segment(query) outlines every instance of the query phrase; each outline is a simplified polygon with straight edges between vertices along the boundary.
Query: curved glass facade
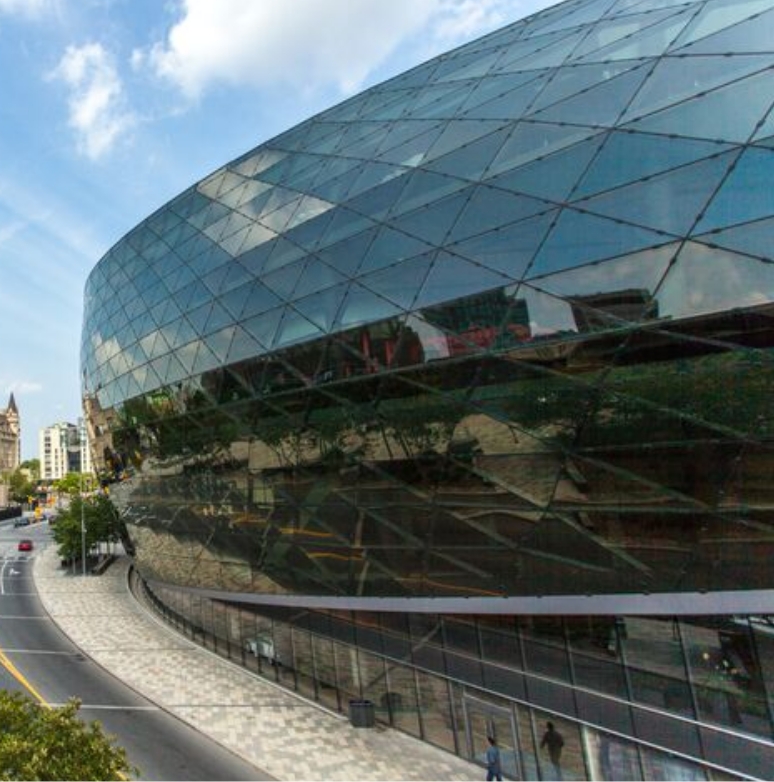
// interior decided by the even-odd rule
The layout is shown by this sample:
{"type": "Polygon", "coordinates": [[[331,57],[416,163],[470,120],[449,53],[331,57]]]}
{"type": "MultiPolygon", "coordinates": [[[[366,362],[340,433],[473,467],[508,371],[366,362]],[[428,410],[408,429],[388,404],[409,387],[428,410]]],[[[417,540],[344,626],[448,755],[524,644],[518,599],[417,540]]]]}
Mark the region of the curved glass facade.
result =
{"type": "MultiPolygon", "coordinates": [[[[450,52],[324,112],[229,163],[170,202],[130,232],[101,259],[87,281],[82,348],[84,401],[94,455],[124,516],[139,572],[151,585],[243,605],[310,610],[478,616],[467,653],[483,660],[482,628],[495,617],[544,616],[560,622],[562,645],[572,644],[571,615],[604,616],[604,654],[622,654],[614,616],[638,615],[644,638],[628,652],[651,677],[681,667],[685,692],[657,708],[699,725],[708,718],[690,671],[695,653],[728,669],[732,646],[755,696],[755,727],[720,718],[732,730],[756,735],[755,752],[770,752],[773,687],[760,662],[761,626],[755,624],[772,608],[774,391],[774,0],[571,0],[450,52]],[[680,615],[677,647],[662,660],[649,635],[670,615],[680,615]],[[689,651],[697,627],[706,649],[689,651]]],[[[744,774],[746,766],[709,756],[709,739],[674,747],[669,736],[644,739],[631,719],[616,731],[744,774]]],[[[582,687],[570,654],[559,670],[538,674],[582,687]]],[[[637,701],[630,659],[617,658],[627,676],[617,697],[637,701]]],[[[600,724],[561,703],[551,713],[600,724]]],[[[504,634],[523,649],[524,627],[504,634]]],[[[743,687],[728,675],[719,691],[743,687]]],[[[586,760],[585,775],[604,774],[586,760]]]]}

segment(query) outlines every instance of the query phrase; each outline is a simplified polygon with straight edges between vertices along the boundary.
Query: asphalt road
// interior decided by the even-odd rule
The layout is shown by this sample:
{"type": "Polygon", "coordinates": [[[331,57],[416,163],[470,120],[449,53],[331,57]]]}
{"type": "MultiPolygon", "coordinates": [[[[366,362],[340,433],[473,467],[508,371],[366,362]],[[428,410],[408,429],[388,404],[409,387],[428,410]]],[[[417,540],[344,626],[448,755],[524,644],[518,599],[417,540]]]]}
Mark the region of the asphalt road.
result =
{"type": "Polygon", "coordinates": [[[0,688],[27,691],[28,687],[8,671],[3,660],[3,654],[33,689],[50,705],[61,705],[74,696],[82,701],[80,715],[85,720],[98,720],[127,752],[130,762],[140,770],[139,779],[167,780],[272,780],[271,776],[243,760],[170,714],[162,710],[115,678],[78,650],[46,614],[37,595],[32,577],[32,558],[37,550],[49,544],[50,534],[47,522],[16,529],[11,522],[1,522],[0,527],[0,672],[0,688]],[[31,538],[35,547],[31,553],[17,551],[18,541],[23,538],[31,538]]]}

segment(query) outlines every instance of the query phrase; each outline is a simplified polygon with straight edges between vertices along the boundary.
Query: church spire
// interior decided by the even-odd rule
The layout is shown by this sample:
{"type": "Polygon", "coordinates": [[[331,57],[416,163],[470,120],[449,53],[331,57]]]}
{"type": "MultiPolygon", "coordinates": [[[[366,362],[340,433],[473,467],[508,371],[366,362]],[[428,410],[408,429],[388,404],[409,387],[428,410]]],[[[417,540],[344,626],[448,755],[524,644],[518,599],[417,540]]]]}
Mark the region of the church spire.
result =
{"type": "Polygon", "coordinates": [[[13,392],[11,392],[7,409],[10,411],[12,410],[18,414],[18,408],[17,408],[13,392]]]}

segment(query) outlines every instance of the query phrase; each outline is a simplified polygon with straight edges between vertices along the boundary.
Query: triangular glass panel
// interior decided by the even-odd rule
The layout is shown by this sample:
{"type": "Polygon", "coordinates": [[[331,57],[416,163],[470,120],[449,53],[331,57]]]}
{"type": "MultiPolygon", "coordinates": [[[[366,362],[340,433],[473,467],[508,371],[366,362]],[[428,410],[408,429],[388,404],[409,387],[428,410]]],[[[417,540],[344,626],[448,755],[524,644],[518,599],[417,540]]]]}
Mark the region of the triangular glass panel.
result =
{"type": "Polygon", "coordinates": [[[625,61],[620,63],[588,64],[574,64],[565,66],[554,73],[551,79],[531,106],[530,111],[535,112],[566,98],[580,93],[586,89],[597,86],[639,65],[641,61],[625,61]]]}
{"type": "Polygon", "coordinates": [[[347,207],[358,213],[369,215],[373,220],[380,220],[399,200],[400,195],[409,180],[411,173],[406,173],[355,197],[347,201],[347,207]]]}
{"type": "Polygon", "coordinates": [[[508,285],[511,281],[506,277],[447,252],[442,251],[438,255],[426,278],[424,285],[417,295],[413,305],[415,309],[449,301],[483,291],[508,285]]]}
{"type": "Polygon", "coordinates": [[[503,121],[499,120],[463,119],[459,120],[453,120],[447,123],[442,133],[427,151],[425,155],[425,160],[431,160],[466,145],[475,140],[487,135],[503,126],[503,121]]]}
{"type": "Polygon", "coordinates": [[[411,140],[423,135],[427,132],[435,129],[438,130],[442,129],[444,123],[437,121],[423,121],[413,120],[411,121],[398,121],[391,123],[385,127],[386,133],[382,142],[379,147],[378,153],[380,154],[400,146],[411,140]]]}
{"type": "Polygon", "coordinates": [[[727,83],[770,67],[774,62],[774,54],[769,56],[731,55],[722,58],[706,56],[701,56],[661,59],[624,113],[621,121],[625,122],[696,96],[727,83]]]}
{"type": "Polygon", "coordinates": [[[350,188],[347,193],[342,195],[342,201],[375,187],[401,175],[406,170],[403,167],[384,163],[367,163],[361,171],[360,175],[350,188]]]}
{"type": "Polygon", "coordinates": [[[333,328],[339,308],[348,288],[348,285],[340,285],[322,292],[295,300],[293,305],[305,318],[313,323],[322,331],[327,333],[333,328]]]}
{"type": "MultiPolygon", "coordinates": [[[[173,362],[173,356],[170,354],[154,359],[149,366],[153,369],[155,375],[159,380],[159,384],[162,385],[166,383],[170,366],[173,362]]],[[[180,364],[175,359],[175,364],[180,364]]]]}
{"type": "Polygon", "coordinates": [[[774,302],[774,264],[754,259],[721,249],[713,248],[693,242],[687,242],[681,251],[676,262],[672,266],[658,294],[660,316],[675,319],[758,306],[774,302]]]}
{"type": "Polygon", "coordinates": [[[417,107],[414,102],[406,112],[406,116],[414,118],[422,118],[426,119],[439,118],[454,118],[458,113],[458,109],[470,95],[471,89],[470,85],[466,85],[461,87],[456,87],[454,91],[422,107],[417,107]]]}
{"type": "Polygon", "coordinates": [[[462,213],[448,235],[447,243],[460,241],[468,237],[524,219],[548,210],[552,206],[544,201],[524,196],[512,194],[480,184],[471,195],[462,213]]]}
{"type": "Polygon", "coordinates": [[[730,148],[730,146],[712,142],[659,136],[615,131],[607,136],[598,156],[594,160],[573,195],[579,197],[603,191],[648,177],[700,159],[709,157],[730,148]]]}
{"type": "Polygon", "coordinates": [[[541,35],[594,22],[610,10],[614,3],[609,0],[592,0],[589,2],[577,3],[573,11],[571,5],[563,6],[560,13],[555,13],[552,21],[542,24],[543,18],[539,16],[536,21],[539,26],[538,30],[541,35]]]}
{"type": "Polygon", "coordinates": [[[628,71],[597,86],[589,88],[578,95],[567,98],[533,115],[535,119],[550,122],[568,122],[593,126],[614,125],[638,88],[647,75],[651,66],[649,64],[628,71]]]}
{"type": "Polygon", "coordinates": [[[264,254],[265,260],[261,265],[255,266],[251,263],[249,266],[243,262],[244,256],[241,256],[242,263],[253,273],[257,269],[263,274],[283,267],[295,261],[302,259],[308,254],[306,250],[299,246],[294,242],[288,240],[281,235],[267,249],[270,251],[264,254]]]}
{"type": "Polygon", "coordinates": [[[293,298],[297,299],[315,292],[324,290],[340,283],[346,279],[346,277],[327,264],[315,258],[311,258],[293,291],[293,298]]]}
{"type": "Polygon", "coordinates": [[[234,334],[225,363],[228,364],[251,358],[263,352],[263,347],[243,329],[239,325],[235,330],[234,334]]]}
{"type": "Polygon", "coordinates": [[[213,369],[220,365],[220,361],[205,343],[201,343],[195,359],[192,371],[193,374],[200,374],[213,369]]]}
{"type": "Polygon", "coordinates": [[[199,336],[195,330],[184,316],[178,321],[172,340],[168,336],[168,341],[171,346],[174,347],[185,344],[195,339],[199,336]]]}
{"type": "Polygon", "coordinates": [[[734,83],[689,100],[675,107],[669,108],[629,123],[625,127],[640,131],[698,137],[733,142],[743,142],[749,139],[759,122],[769,109],[774,99],[774,80],[767,72],[734,83]]]}
{"type": "Polygon", "coordinates": [[[774,112],[770,112],[764,121],[760,123],[754,137],[754,143],[772,147],[772,136],[774,136],[774,112]]]}
{"type": "Polygon", "coordinates": [[[304,271],[306,267],[306,261],[299,261],[267,274],[262,277],[262,282],[282,299],[287,300],[291,298],[294,289],[301,275],[304,271]]]}
{"type": "Polygon", "coordinates": [[[291,307],[287,307],[282,322],[278,330],[273,347],[277,348],[304,341],[308,341],[324,333],[320,328],[305,318],[291,307]]]}
{"type": "Polygon", "coordinates": [[[707,234],[693,237],[697,241],[701,241],[712,246],[719,246],[732,251],[743,253],[774,261],[774,245],[771,240],[774,233],[774,218],[747,223],[738,227],[722,230],[715,230],[707,234]]]}
{"type": "Polygon", "coordinates": [[[771,51],[771,42],[774,37],[774,13],[768,0],[746,0],[742,2],[735,0],[707,4],[691,25],[675,43],[675,53],[683,52],[692,54],[707,53],[718,54],[771,51]]]}
{"type": "Polygon", "coordinates": [[[361,274],[391,265],[406,258],[424,253],[433,248],[427,244],[417,239],[385,226],[381,228],[362,261],[359,272],[361,274]]]}
{"type": "Polygon", "coordinates": [[[591,52],[578,60],[581,62],[602,62],[612,60],[628,60],[647,57],[656,57],[662,54],[675,40],[692,17],[693,9],[689,9],[675,14],[664,21],[641,30],[638,34],[630,36],[620,41],[591,52]]]}
{"type": "Polygon", "coordinates": [[[390,224],[398,230],[427,242],[432,245],[441,245],[463,207],[467,202],[471,191],[476,185],[471,185],[468,189],[456,194],[441,199],[430,205],[423,207],[391,220],[390,224]]]}
{"type": "MultiPolygon", "coordinates": [[[[262,215],[260,219],[261,225],[270,232],[269,238],[273,238],[273,235],[282,234],[299,205],[301,198],[299,197],[277,209],[262,215]]],[[[238,246],[242,252],[241,246],[238,246]]]]}
{"type": "MultiPolygon", "coordinates": [[[[653,320],[658,310],[656,302],[647,290],[639,288],[625,289],[608,293],[594,293],[587,295],[574,294],[569,299],[547,294],[542,288],[542,282],[548,278],[535,281],[536,287],[525,283],[519,289],[519,297],[524,301],[529,317],[529,331],[531,339],[551,337],[563,338],[570,334],[586,334],[625,328],[632,324],[653,320]]],[[[615,261],[606,261],[604,265],[615,261]]]]}
{"type": "Polygon", "coordinates": [[[210,333],[219,329],[228,324],[233,323],[233,319],[229,312],[216,300],[213,305],[203,333],[210,333]]]}
{"type": "Polygon", "coordinates": [[[374,225],[374,221],[339,205],[336,209],[330,211],[332,218],[318,241],[317,247],[325,247],[366,230],[374,225]]]}
{"type": "Polygon", "coordinates": [[[314,184],[309,187],[310,193],[320,198],[333,203],[338,203],[346,199],[354,182],[359,178],[364,164],[361,162],[357,167],[351,168],[345,173],[333,178],[326,178],[322,181],[314,184]]]}
{"type": "Polygon", "coordinates": [[[213,306],[212,302],[207,302],[207,303],[192,310],[188,310],[186,314],[188,320],[195,330],[198,335],[205,333],[207,320],[208,320],[213,306]]]}
{"type": "Polygon", "coordinates": [[[422,286],[435,253],[433,252],[409,260],[387,269],[366,276],[359,279],[360,284],[389,300],[405,310],[409,309],[418,291],[422,286]]]}
{"type": "Polygon", "coordinates": [[[697,225],[696,232],[701,233],[711,230],[767,217],[774,214],[774,151],[755,148],[748,148],[741,156],[697,225]]]}
{"type": "Polygon", "coordinates": [[[579,42],[583,37],[586,31],[577,31],[571,33],[560,40],[550,45],[536,49],[531,53],[526,55],[522,52],[518,52],[514,57],[509,57],[507,53],[496,65],[494,72],[515,72],[547,68],[552,69],[562,65],[574,51],[579,42]]]}
{"type": "Polygon", "coordinates": [[[415,170],[409,174],[400,198],[396,200],[393,209],[389,211],[392,216],[407,212],[426,204],[431,204],[445,196],[466,187],[467,183],[454,177],[422,170],[415,170]]]}
{"type": "Polygon", "coordinates": [[[224,306],[236,321],[240,316],[245,304],[250,296],[253,285],[251,284],[245,284],[223,295],[219,299],[220,303],[224,306]]]}
{"type": "Polygon", "coordinates": [[[362,260],[375,237],[377,232],[375,227],[362,233],[338,243],[318,252],[317,256],[322,259],[329,265],[347,277],[351,277],[359,267],[362,260]]]}
{"type": "Polygon", "coordinates": [[[401,310],[395,305],[363,288],[355,283],[352,283],[337,319],[337,328],[342,329],[365,323],[374,322],[401,314],[401,310]]]}
{"type": "Polygon", "coordinates": [[[507,120],[519,119],[524,115],[546,83],[546,77],[542,76],[483,104],[479,104],[465,111],[465,117],[472,119],[507,120]]]}
{"type": "Polygon", "coordinates": [[[506,128],[491,134],[464,147],[430,162],[425,165],[425,169],[431,172],[438,172],[473,181],[477,181],[482,178],[482,174],[501,149],[509,134],[509,129],[506,128]]]}
{"type": "Polygon", "coordinates": [[[464,53],[449,57],[440,63],[433,77],[433,81],[437,83],[462,79],[477,78],[484,76],[500,55],[500,50],[487,54],[483,54],[479,51],[464,53]]]}
{"type": "MultiPolygon", "coordinates": [[[[647,13],[638,13],[634,12],[620,15],[615,19],[606,18],[599,21],[587,34],[573,53],[573,58],[577,59],[636,34],[651,25],[659,22],[674,11],[670,9],[655,10],[648,7],[647,13]]],[[[615,9],[617,11],[621,10],[618,4],[615,9]]]]}
{"type": "Polygon", "coordinates": [[[212,293],[217,294],[221,289],[222,283],[228,273],[229,268],[226,264],[217,268],[203,276],[202,280],[207,287],[212,293]]]}
{"type": "Polygon", "coordinates": [[[631,253],[649,246],[653,247],[667,243],[669,237],[654,232],[564,208],[529,270],[528,277],[534,277],[604,259],[631,253]]]}
{"type": "Polygon", "coordinates": [[[220,290],[225,292],[233,289],[243,284],[252,278],[252,274],[246,270],[244,266],[237,262],[231,262],[228,266],[224,267],[227,271],[227,275],[222,281],[220,290]]]}
{"type": "Polygon", "coordinates": [[[501,97],[534,79],[541,79],[540,84],[544,83],[544,74],[532,72],[518,74],[489,75],[479,80],[468,98],[460,109],[460,113],[465,116],[476,116],[475,107],[501,97]]]}
{"type": "Polygon", "coordinates": [[[497,154],[490,166],[486,170],[486,178],[514,169],[533,160],[592,137],[598,132],[589,128],[555,125],[530,121],[519,123],[497,154]]]}
{"type": "Polygon", "coordinates": [[[555,201],[562,202],[566,200],[572,188],[576,183],[600,148],[605,136],[601,134],[599,136],[564,149],[558,152],[492,178],[486,182],[497,187],[555,201]]]}
{"type": "Polygon", "coordinates": [[[194,364],[200,343],[200,340],[195,340],[184,345],[180,348],[176,350],[175,354],[182,365],[187,375],[192,373],[194,364]]]}
{"type": "MultiPolygon", "coordinates": [[[[436,127],[396,147],[391,148],[379,155],[379,160],[384,162],[402,166],[413,167],[419,165],[425,158],[428,149],[441,132],[440,127],[436,127]]],[[[394,178],[392,174],[387,181],[394,178]]]]}
{"type": "Polygon", "coordinates": [[[520,280],[556,217],[558,210],[552,210],[546,214],[517,223],[505,228],[449,246],[453,252],[477,262],[489,269],[503,273],[513,280],[520,280]]]}
{"type": "MultiPolygon", "coordinates": [[[[583,314],[583,322],[611,322],[617,320],[636,322],[657,318],[660,314],[655,294],[662,278],[680,246],[679,241],[662,247],[650,249],[618,259],[596,263],[531,280],[530,286],[570,302],[572,306],[593,314],[583,314]]],[[[573,316],[579,331],[585,330],[578,325],[579,319],[573,316]]]]}
{"type": "Polygon", "coordinates": [[[247,319],[240,324],[245,330],[251,336],[267,349],[271,346],[283,313],[283,308],[276,308],[270,311],[265,312],[255,317],[247,319]]]}
{"type": "Polygon", "coordinates": [[[219,358],[220,363],[224,363],[229,351],[230,347],[235,331],[235,326],[229,326],[207,336],[203,342],[208,346],[215,356],[219,358]]]}
{"type": "Polygon", "coordinates": [[[726,153],[716,157],[661,174],[640,182],[611,191],[603,195],[577,202],[573,205],[588,211],[682,236],[686,234],[695,223],[730,166],[736,158],[736,153],[726,153]]]}

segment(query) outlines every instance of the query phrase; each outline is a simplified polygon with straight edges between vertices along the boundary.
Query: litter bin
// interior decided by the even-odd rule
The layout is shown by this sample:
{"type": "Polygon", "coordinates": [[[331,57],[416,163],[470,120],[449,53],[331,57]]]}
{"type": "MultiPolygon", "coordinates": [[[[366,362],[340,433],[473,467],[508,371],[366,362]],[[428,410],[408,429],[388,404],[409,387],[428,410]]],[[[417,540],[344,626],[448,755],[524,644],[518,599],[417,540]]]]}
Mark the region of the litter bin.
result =
{"type": "Polygon", "coordinates": [[[357,728],[369,728],[374,727],[375,721],[375,714],[373,701],[368,700],[349,700],[349,714],[351,725],[357,728]]]}

